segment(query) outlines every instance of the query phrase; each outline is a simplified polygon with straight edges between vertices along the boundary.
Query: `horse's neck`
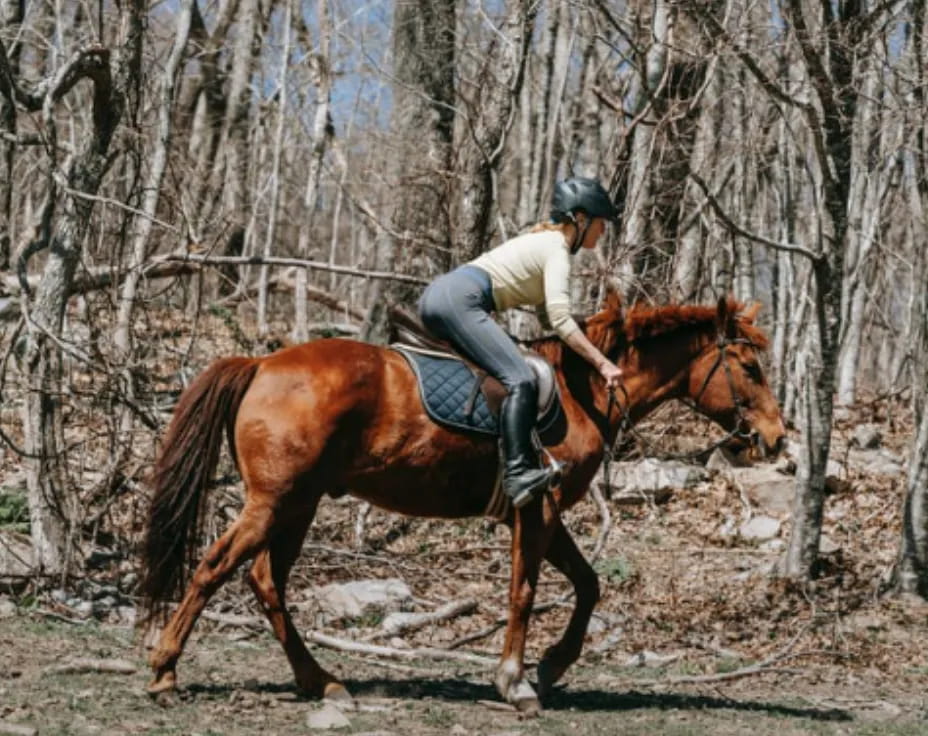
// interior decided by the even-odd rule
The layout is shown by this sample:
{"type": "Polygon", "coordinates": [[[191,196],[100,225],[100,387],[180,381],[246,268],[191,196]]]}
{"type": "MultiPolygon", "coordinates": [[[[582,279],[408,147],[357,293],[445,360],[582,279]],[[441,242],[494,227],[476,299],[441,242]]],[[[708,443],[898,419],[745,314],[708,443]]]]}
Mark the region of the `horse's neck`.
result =
{"type": "Polygon", "coordinates": [[[632,347],[621,364],[626,373],[627,412],[635,423],[668,400],[681,397],[687,393],[690,366],[705,347],[705,340],[682,336],[678,341],[671,343],[660,340],[646,340],[632,347]]]}

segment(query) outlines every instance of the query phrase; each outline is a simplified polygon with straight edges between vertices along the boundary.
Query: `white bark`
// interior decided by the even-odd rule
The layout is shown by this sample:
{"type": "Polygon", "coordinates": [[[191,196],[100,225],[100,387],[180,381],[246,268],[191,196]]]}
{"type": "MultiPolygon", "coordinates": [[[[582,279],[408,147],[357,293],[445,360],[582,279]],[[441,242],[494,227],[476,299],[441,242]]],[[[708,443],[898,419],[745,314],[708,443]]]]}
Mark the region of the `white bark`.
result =
{"type": "MultiPolygon", "coordinates": [[[[332,129],[330,106],[331,89],[330,54],[331,27],[327,0],[318,0],[317,9],[319,32],[318,52],[315,56],[316,88],[316,107],[313,129],[313,143],[303,202],[304,216],[300,222],[297,253],[300,258],[308,258],[317,202],[322,165],[332,129]]],[[[308,320],[306,294],[307,273],[301,270],[296,275],[294,338],[299,343],[309,338],[307,327],[308,320]]],[[[330,255],[330,262],[334,263],[334,247],[330,255]]]]}
{"type": "MultiPolygon", "coordinates": [[[[292,19],[292,8],[294,0],[285,0],[285,12],[283,32],[283,48],[281,53],[277,97],[278,101],[278,113],[273,146],[270,188],[270,198],[267,229],[262,254],[266,258],[270,256],[273,250],[276,235],[280,194],[280,164],[287,112],[288,92],[287,84],[291,43],[292,19]]],[[[259,272],[259,287],[257,305],[257,325],[259,335],[266,335],[268,331],[267,308],[268,288],[268,265],[262,265],[259,272]]],[[[305,296],[305,284],[301,284],[301,291],[305,296]]]]}
{"type": "MultiPolygon", "coordinates": [[[[652,206],[650,165],[655,136],[655,115],[646,113],[634,130],[628,178],[623,240],[635,253],[640,253],[647,245],[649,214],[652,206]]],[[[641,115],[657,93],[667,69],[670,46],[672,42],[674,14],[671,10],[672,4],[663,0],[655,0],[653,6],[652,29],[652,43],[646,57],[644,79],[637,80],[637,89],[632,92],[633,107],[627,112],[632,116],[641,115]]],[[[627,297],[634,293],[633,287],[637,275],[634,257],[623,261],[620,274],[627,297]]]]}

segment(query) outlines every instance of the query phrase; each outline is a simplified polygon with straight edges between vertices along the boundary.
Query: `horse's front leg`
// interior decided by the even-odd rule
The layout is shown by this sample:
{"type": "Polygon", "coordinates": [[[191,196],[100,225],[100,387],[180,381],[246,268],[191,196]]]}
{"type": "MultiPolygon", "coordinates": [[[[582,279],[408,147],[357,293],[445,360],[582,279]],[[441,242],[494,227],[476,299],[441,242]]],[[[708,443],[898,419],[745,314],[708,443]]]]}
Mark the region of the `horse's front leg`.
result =
{"type": "Polygon", "coordinates": [[[574,587],[576,599],[575,606],[567,627],[561,639],[547,650],[538,666],[538,693],[540,698],[544,699],[569,666],[579,658],[584,639],[593,610],[599,599],[599,583],[595,572],[577,547],[573,539],[563,525],[558,523],[554,529],[545,557],[548,561],[568,578],[574,587]]]}
{"type": "Polygon", "coordinates": [[[502,655],[495,679],[495,684],[502,697],[515,706],[523,713],[534,714],[541,710],[537,695],[525,677],[524,666],[524,653],[529,620],[532,611],[541,562],[544,556],[557,515],[557,511],[550,496],[546,495],[540,503],[532,503],[515,513],[512,535],[512,569],[511,573],[509,618],[502,655]]]}

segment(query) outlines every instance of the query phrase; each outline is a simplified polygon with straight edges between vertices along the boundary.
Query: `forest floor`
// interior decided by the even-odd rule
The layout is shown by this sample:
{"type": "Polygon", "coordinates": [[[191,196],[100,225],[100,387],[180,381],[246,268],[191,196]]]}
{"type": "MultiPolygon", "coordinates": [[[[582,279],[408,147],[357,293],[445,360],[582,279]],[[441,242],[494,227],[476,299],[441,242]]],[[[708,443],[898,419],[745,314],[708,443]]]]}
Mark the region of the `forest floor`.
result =
{"type": "MultiPolygon", "coordinates": [[[[827,501],[823,529],[827,543],[817,579],[806,586],[792,586],[771,574],[789,534],[788,512],[778,514],[782,525],[776,538],[759,544],[731,531],[753,513],[743,491],[717,473],[693,487],[674,491],[664,504],[610,505],[612,523],[596,565],[603,593],[581,657],[535,718],[525,719],[501,702],[492,684],[492,665],[446,660],[391,659],[312,646],[321,664],[343,678],[358,702],[340,733],[393,734],[667,734],[671,736],[714,734],[928,734],[928,604],[886,594],[899,540],[905,474],[876,474],[847,465],[827,501]]],[[[133,553],[146,503],[144,494],[126,494],[115,501],[109,519],[126,532],[123,540],[100,538],[88,575],[62,591],[22,584],[0,589],[0,734],[289,734],[313,732],[323,706],[297,696],[283,652],[268,630],[248,588],[239,577],[221,590],[195,628],[178,667],[180,693],[157,703],[146,696],[145,648],[133,626],[136,576],[133,553]],[[80,659],[115,660],[127,672],[86,672],[80,659]]],[[[323,503],[291,579],[290,602],[298,628],[360,642],[461,651],[495,659],[502,646],[503,629],[496,624],[507,607],[509,559],[507,529],[478,519],[455,522],[402,518],[374,510],[367,521],[361,546],[355,543],[358,503],[345,498],[323,503]],[[313,589],[328,583],[399,577],[412,590],[412,610],[430,611],[449,601],[476,598],[477,610],[408,634],[402,642],[380,636],[381,613],[336,622],[323,615],[313,589]]],[[[833,456],[841,457],[859,423],[876,423],[883,434],[882,447],[904,464],[911,440],[911,421],[903,401],[871,400],[837,419],[833,456]]],[[[568,585],[551,567],[544,567],[537,602],[546,609],[533,616],[526,659],[531,667],[565,627],[571,608],[568,585]]],[[[641,430],[668,451],[710,442],[708,429],[680,409],[655,417],[641,430]]],[[[569,529],[588,556],[600,537],[601,518],[596,505],[587,498],[564,516],[569,529]]],[[[215,492],[207,536],[215,538],[240,503],[233,477],[215,492]]],[[[0,492],[22,482],[15,458],[0,456],[0,492]]]]}

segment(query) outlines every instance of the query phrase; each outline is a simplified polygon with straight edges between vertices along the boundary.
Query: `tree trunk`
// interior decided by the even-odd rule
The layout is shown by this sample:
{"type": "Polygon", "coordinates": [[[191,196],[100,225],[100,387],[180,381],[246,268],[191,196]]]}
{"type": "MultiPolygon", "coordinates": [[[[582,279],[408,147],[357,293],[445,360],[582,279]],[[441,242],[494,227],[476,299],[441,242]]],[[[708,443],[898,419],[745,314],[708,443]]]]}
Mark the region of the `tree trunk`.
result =
{"type": "MultiPolygon", "coordinates": [[[[30,388],[23,406],[24,445],[27,455],[25,463],[35,567],[47,573],[66,574],[71,563],[75,499],[67,491],[67,450],[60,445],[61,427],[61,406],[60,344],[65,311],[93,207],[93,201],[83,197],[68,195],[64,200],[52,234],[50,250],[38,288],[29,307],[28,340],[22,363],[30,388]]],[[[66,178],[69,187],[79,193],[94,195],[98,189],[108,166],[108,152],[115,128],[120,121],[139,74],[145,3],[140,0],[123,3],[121,14],[121,45],[110,62],[109,53],[98,50],[85,69],[94,82],[94,129],[87,133],[80,149],[67,166],[66,178]]]]}
{"type": "MultiPolygon", "coordinates": [[[[316,106],[313,130],[312,150],[303,201],[304,216],[300,223],[297,254],[305,259],[309,257],[323,161],[329,142],[334,133],[330,109],[330,102],[332,83],[330,49],[332,30],[329,15],[328,0],[318,0],[317,9],[319,32],[318,51],[314,59],[314,69],[316,80],[316,106]]],[[[306,293],[307,275],[306,270],[300,269],[296,273],[295,310],[293,333],[295,341],[302,342],[309,338],[307,327],[308,322],[306,293]]],[[[329,286],[334,286],[334,273],[329,286]]]]}
{"type": "MultiPolygon", "coordinates": [[[[506,0],[503,20],[494,34],[484,58],[479,80],[474,80],[475,96],[467,101],[468,118],[463,122],[460,147],[463,160],[458,170],[457,189],[454,205],[454,243],[463,262],[474,258],[486,249],[493,199],[493,178],[497,174],[513,116],[513,108],[521,89],[538,3],[528,0],[506,0]]],[[[547,121],[538,121],[538,125],[545,125],[547,121]]]]}
{"type": "Polygon", "coordinates": [[[854,79],[854,61],[859,41],[854,35],[860,28],[858,15],[864,11],[858,3],[850,3],[838,9],[844,14],[825,25],[827,60],[820,39],[813,37],[806,23],[802,0],[790,0],[788,17],[794,28],[810,79],[823,114],[821,120],[813,106],[805,109],[812,133],[819,141],[817,164],[822,177],[824,196],[822,216],[825,220],[817,246],[818,254],[813,263],[813,324],[807,331],[805,369],[806,382],[801,394],[803,446],[793,510],[793,525],[786,554],[785,571],[788,577],[807,579],[812,576],[817,558],[823,512],[825,472],[830,448],[833,405],[841,323],[841,310],[850,185],[851,147],[857,95],[854,79]]]}
{"type": "Polygon", "coordinates": [[[675,16],[672,5],[664,0],[654,0],[651,24],[651,44],[646,57],[644,71],[631,94],[632,105],[626,114],[636,117],[645,113],[633,133],[624,211],[624,231],[622,240],[631,251],[632,256],[621,263],[622,286],[628,303],[636,301],[639,294],[638,276],[648,248],[648,227],[653,206],[651,190],[652,183],[651,166],[657,116],[651,108],[666,72],[675,16]]]}
{"type": "MultiPolygon", "coordinates": [[[[397,140],[392,170],[399,183],[390,220],[392,233],[380,232],[376,246],[376,269],[406,271],[428,277],[447,270],[451,263],[451,231],[449,221],[448,173],[451,169],[452,144],[454,127],[455,0],[397,0],[394,7],[393,45],[395,78],[392,128],[397,140]]],[[[377,284],[371,286],[369,311],[361,338],[381,343],[386,337],[387,318],[386,308],[393,303],[413,301],[417,290],[403,284],[377,284]]]]}
{"type": "MultiPolygon", "coordinates": [[[[287,73],[290,66],[290,57],[292,22],[293,0],[284,0],[283,48],[281,53],[279,78],[276,97],[278,101],[277,108],[277,118],[272,153],[272,163],[270,175],[270,199],[268,211],[268,221],[262,255],[266,258],[272,255],[276,236],[281,184],[280,179],[280,163],[284,141],[288,94],[288,78],[287,73]]],[[[261,265],[259,272],[259,280],[257,306],[257,329],[260,336],[268,335],[268,265],[261,265]]],[[[305,284],[302,290],[305,296],[305,284]]]]}

